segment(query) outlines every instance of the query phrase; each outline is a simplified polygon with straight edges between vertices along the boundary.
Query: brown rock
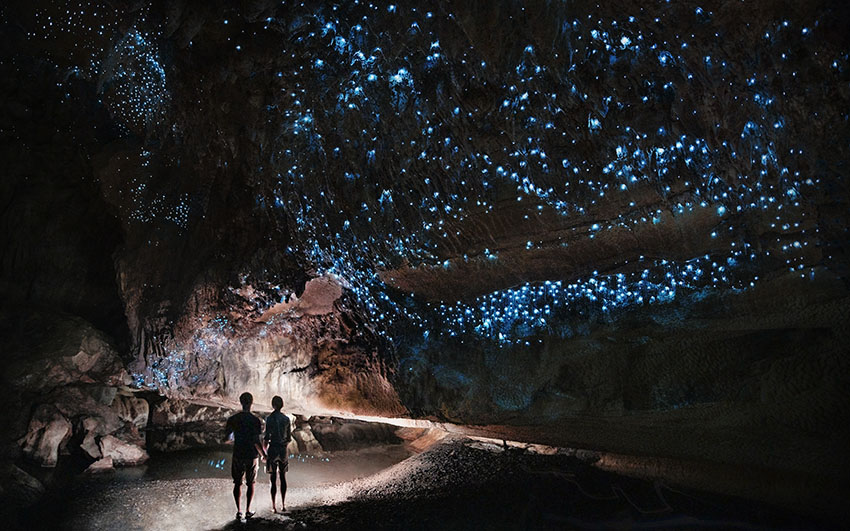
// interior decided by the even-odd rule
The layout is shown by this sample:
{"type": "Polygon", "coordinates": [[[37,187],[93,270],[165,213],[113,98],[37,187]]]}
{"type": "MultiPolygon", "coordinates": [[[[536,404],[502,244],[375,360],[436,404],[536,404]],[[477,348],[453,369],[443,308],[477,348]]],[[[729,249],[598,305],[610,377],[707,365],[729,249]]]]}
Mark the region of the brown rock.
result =
{"type": "Polygon", "coordinates": [[[84,387],[66,387],[56,392],[50,396],[50,400],[62,414],[68,418],[90,417],[97,421],[96,425],[90,425],[97,435],[102,435],[113,433],[125,426],[126,422],[120,418],[118,410],[112,404],[115,396],[115,392],[99,387],[88,386],[84,387]],[[103,404],[111,394],[112,398],[109,403],[103,404]]]}
{"type": "Polygon", "coordinates": [[[114,463],[112,457],[104,457],[92,463],[85,471],[87,473],[101,473],[110,471],[114,469],[114,463]]]}
{"type": "Polygon", "coordinates": [[[2,468],[2,474],[0,474],[0,493],[15,505],[24,507],[32,505],[39,500],[45,491],[43,484],[38,480],[16,466],[9,464],[2,468]]]}
{"type": "Polygon", "coordinates": [[[22,331],[38,330],[38,333],[29,334],[9,346],[10,360],[7,370],[9,382],[17,388],[33,391],[45,390],[68,385],[77,385],[81,383],[99,383],[112,387],[130,384],[131,380],[114,348],[106,336],[82,319],[50,314],[33,313],[20,317],[22,331]]]}
{"type": "Polygon", "coordinates": [[[397,437],[403,440],[408,441],[412,441],[417,439],[423,435],[429,428],[403,427],[398,429],[394,432],[397,437]]]}
{"type": "Polygon", "coordinates": [[[407,447],[412,451],[419,453],[423,452],[446,437],[449,434],[443,430],[431,428],[427,430],[414,440],[410,441],[407,447]]]}
{"type": "Polygon", "coordinates": [[[82,429],[85,430],[85,436],[80,446],[83,451],[91,457],[95,459],[100,459],[102,455],[101,451],[96,439],[97,434],[97,430],[99,427],[97,420],[93,418],[85,418],[82,423],[82,429]]]}
{"type": "Polygon", "coordinates": [[[109,406],[113,404],[117,394],[117,388],[113,387],[97,386],[99,387],[86,388],[89,392],[88,394],[101,405],[109,406]]]}
{"type": "Polygon", "coordinates": [[[150,410],[148,402],[144,399],[132,397],[119,396],[112,403],[112,408],[118,415],[120,419],[131,424],[139,429],[143,429],[147,426],[150,410]]]}
{"type": "Polygon", "coordinates": [[[149,457],[146,451],[138,446],[127,443],[111,435],[106,435],[100,439],[99,443],[101,452],[104,458],[110,458],[114,466],[132,466],[144,463],[149,457]]]}
{"type": "Polygon", "coordinates": [[[296,442],[298,450],[301,452],[314,455],[322,452],[324,450],[319,442],[318,442],[309,426],[307,425],[292,432],[292,439],[296,442]]]}
{"type": "Polygon", "coordinates": [[[274,305],[263,313],[258,320],[267,321],[277,315],[288,314],[298,317],[305,315],[321,315],[328,314],[334,311],[334,303],[342,296],[342,287],[333,277],[320,277],[312,279],[306,283],[305,289],[301,297],[295,296],[288,300],[274,305]]]}
{"type": "Polygon", "coordinates": [[[298,443],[296,439],[294,438],[292,439],[291,439],[287,446],[287,454],[290,455],[295,455],[299,453],[298,443]]]}
{"type": "Polygon", "coordinates": [[[58,461],[60,448],[70,436],[72,431],[72,424],[52,405],[44,404],[37,408],[30,422],[27,435],[20,441],[24,454],[31,459],[44,467],[55,467],[58,461]]]}
{"type": "Polygon", "coordinates": [[[155,405],[152,412],[152,424],[158,427],[177,426],[195,423],[205,423],[214,422],[223,424],[226,419],[238,411],[229,408],[197,403],[184,400],[166,400],[155,405]]]}

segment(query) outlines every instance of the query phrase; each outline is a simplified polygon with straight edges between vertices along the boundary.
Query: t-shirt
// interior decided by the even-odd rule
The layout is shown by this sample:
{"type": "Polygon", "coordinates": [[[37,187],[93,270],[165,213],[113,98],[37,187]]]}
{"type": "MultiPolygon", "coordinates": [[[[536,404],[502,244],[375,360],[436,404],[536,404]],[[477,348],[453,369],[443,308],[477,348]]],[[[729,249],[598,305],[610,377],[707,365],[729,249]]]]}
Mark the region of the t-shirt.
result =
{"type": "Polygon", "coordinates": [[[270,445],[280,447],[285,447],[291,439],[291,423],[289,417],[283,414],[279,411],[273,411],[266,419],[266,426],[264,438],[270,445]]]}
{"type": "Polygon", "coordinates": [[[232,416],[227,420],[226,427],[226,434],[234,433],[234,441],[233,456],[242,459],[252,459],[257,458],[259,454],[255,446],[260,440],[260,436],[263,430],[261,419],[251,413],[246,411],[242,411],[232,416]]]}

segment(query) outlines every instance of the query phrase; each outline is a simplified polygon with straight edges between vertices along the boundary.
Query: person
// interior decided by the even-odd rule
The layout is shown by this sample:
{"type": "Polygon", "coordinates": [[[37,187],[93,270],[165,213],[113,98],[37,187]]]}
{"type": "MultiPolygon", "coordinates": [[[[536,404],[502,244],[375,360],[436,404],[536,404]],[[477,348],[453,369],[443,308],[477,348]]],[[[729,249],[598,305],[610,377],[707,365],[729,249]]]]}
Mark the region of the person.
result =
{"type": "Polygon", "coordinates": [[[287,487],[285,475],[288,470],[288,455],[287,446],[291,439],[291,423],[289,417],[281,412],[283,401],[280,396],[273,396],[272,403],[273,411],[265,420],[264,449],[267,453],[266,465],[270,478],[271,485],[270,489],[273,512],[277,513],[276,503],[277,479],[280,478],[281,506],[281,513],[286,512],[285,499],[287,487]]]}
{"type": "Polygon", "coordinates": [[[242,411],[231,416],[226,423],[225,441],[229,439],[232,433],[234,442],[231,464],[231,473],[234,483],[233,494],[237,509],[236,520],[242,520],[241,503],[241,487],[243,476],[246,484],[246,518],[251,519],[255,514],[250,510],[258,467],[258,456],[262,454],[265,459],[265,452],[261,442],[261,435],[263,431],[263,423],[261,419],[250,412],[253,401],[253,397],[250,393],[246,392],[239,396],[242,411]]]}

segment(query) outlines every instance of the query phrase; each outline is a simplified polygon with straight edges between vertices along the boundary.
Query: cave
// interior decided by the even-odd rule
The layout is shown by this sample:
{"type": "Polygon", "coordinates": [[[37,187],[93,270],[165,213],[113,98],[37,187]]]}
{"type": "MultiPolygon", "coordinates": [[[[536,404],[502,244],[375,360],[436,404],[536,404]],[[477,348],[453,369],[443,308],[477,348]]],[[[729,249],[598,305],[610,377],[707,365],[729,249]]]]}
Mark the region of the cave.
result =
{"type": "Polygon", "coordinates": [[[0,211],[1,517],[5,529],[829,529],[847,526],[850,491],[850,223],[850,7],[840,0],[664,1],[510,0],[422,1],[10,0],[0,4],[0,211]],[[259,471],[253,519],[235,521],[224,423],[250,391],[255,414],[265,419],[278,395],[292,426],[287,513],[270,510],[267,472],[259,471]]]}

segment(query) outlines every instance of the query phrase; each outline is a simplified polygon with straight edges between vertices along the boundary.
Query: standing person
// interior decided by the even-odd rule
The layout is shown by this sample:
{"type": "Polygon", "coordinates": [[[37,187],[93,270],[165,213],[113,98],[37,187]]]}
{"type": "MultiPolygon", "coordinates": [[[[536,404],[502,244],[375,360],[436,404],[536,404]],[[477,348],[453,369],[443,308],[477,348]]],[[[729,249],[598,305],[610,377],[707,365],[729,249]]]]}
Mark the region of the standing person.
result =
{"type": "Polygon", "coordinates": [[[241,487],[243,476],[246,484],[246,518],[251,519],[255,514],[250,510],[258,467],[258,457],[261,453],[265,459],[265,452],[261,443],[261,436],[263,429],[262,420],[250,412],[254,397],[246,391],[239,398],[243,410],[229,418],[226,423],[225,441],[233,434],[234,443],[231,467],[231,472],[234,482],[233,495],[237,507],[236,520],[242,520],[241,501],[241,487]]]}
{"type": "Polygon", "coordinates": [[[281,412],[283,401],[280,396],[274,396],[272,400],[272,406],[274,410],[266,419],[266,426],[264,438],[264,448],[267,452],[267,471],[270,475],[271,485],[270,489],[273,512],[277,513],[276,504],[276,483],[279,475],[281,498],[281,513],[285,513],[285,499],[287,487],[285,474],[288,470],[288,457],[287,446],[291,439],[291,423],[289,417],[281,412]]]}

